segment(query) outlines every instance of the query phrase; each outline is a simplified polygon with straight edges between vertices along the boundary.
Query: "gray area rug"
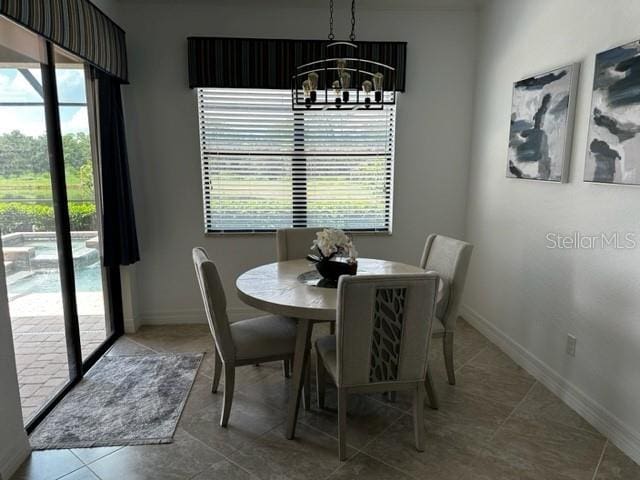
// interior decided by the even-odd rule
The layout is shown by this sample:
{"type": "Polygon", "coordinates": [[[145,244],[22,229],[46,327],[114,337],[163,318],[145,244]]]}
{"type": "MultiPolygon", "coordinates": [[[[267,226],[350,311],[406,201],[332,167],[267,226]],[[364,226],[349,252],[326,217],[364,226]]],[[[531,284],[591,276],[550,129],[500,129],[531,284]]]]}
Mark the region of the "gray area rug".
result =
{"type": "Polygon", "coordinates": [[[159,354],[146,355],[103,357],[47,417],[30,436],[30,442],[34,450],[107,446],[117,446],[170,443],[202,359],[201,354],[159,354]]]}

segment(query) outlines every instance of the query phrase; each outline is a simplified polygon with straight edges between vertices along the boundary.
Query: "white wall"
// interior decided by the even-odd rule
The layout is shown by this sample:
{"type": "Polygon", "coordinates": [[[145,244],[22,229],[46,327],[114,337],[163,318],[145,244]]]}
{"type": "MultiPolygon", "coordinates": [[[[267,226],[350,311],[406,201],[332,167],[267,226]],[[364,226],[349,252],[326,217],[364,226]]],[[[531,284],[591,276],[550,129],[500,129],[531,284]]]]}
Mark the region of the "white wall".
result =
{"type": "MultiPolygon", "coordinates": [[[[275,259],[274,235],[205,237],[203,231],[199,147],[195,91],[188,89],[186,36],[247,36],[273,38],[326,38],[327,15],[324,3],[321,10],[258,5],[245,7],[217,6],[212,2],[179,2],[127,1],[120,4],[122,22],[127,33],[131,84],[124,89],[131,165],[142,260],[137,266],[136,297],[138,313],[143,322],[202,321],[203,312],[190,255],[192,246],[203,245],[219,265],[228,295],[231,317],[246,315],[246,309],[236,297],[234,282],[240,272],[275,259]]],[[[460,236],[464,228],[474,66],[475,12],[471,10],[401,11],[369,11],[359,12],[358,39],[408,41],[408,66],[407,93],[402,96],[398,113],[394,231],[392,236],[358,237],[357,244],[361,254],[417,263],[426,234],[434,231],[460,236]]],[[[338,34],[347,34],[348,16],[342,10],[335,16],[338,34]]]]}
{"type": "Polygon", "coordinates": [[[589,184],[582,182],[585,156],[595,53],[640,38],[640,3],[636,0],[536,0],[498,0],[491,3],[481,17],[477,80],[466,236],[476,245],[466,292],[467,315],[511,353],[537,371],[544,381],[636,458],[640,459],[640,275],[640,249],[626,250],[603,249],[588,251],[547,249],[545,236],[548,232],[597,234],[601,232],[640,232],[640,188],[589,184]],[[569,184],[554,184],[505,178],[512,81],[571,62],[582,62],[569,184]],[[575,359],[564,353],[567,333],[577,335],[577,351],[575,359]]]}
{"type": "Polygon", "coordinates": [[[117,0],[89,0],[100,9],[115,22],[119,23],[120,16],[119,18],[120,3],[117,0]]]}
{"type": "Polygon", "coordinates": [[[9,478],[29,454],[30,450],[23,424],[16,368],[5,278],[3,254],[0,240],[0,426],[0,480],[9,478]]]}

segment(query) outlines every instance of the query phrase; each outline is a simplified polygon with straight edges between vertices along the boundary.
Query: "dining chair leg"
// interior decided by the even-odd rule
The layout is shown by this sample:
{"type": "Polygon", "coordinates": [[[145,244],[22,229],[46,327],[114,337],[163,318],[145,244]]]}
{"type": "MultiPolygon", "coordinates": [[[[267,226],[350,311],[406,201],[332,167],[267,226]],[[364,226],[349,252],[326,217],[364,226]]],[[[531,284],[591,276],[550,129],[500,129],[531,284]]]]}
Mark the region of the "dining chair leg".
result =
{"type": "Polygon", "coordinates": [[[421,382],[417,382],[415,387],[413,407],[414,424],[415,444],[417,450],[421,452],[425,450],[424,413],[424,397],[425,393],[424,384],[421,382]]]}
{"type": "Polygon", "coordinates": [[[285,378],[290,378],[291,367],[290,360],[283,360],[283,374],[285,378]]]}
{"type": "Polygon", "coordinates": [[[431,372],[431,367],[428,367],[425,381],[425,385],[427,396],[429,400],[430,407],[436,410],[439,408],[439,404],[436,390],[435,389],[431,372]]]}
{"type": "Polygon", "coordinates": [[[301,394],[307,361],[307,353],[311,335],[311,321],[307,319],[298,319],[297,324],[296,343],[293,364],[291,387],[291,393],[288,407],[286,439],[294,439],[301,394]]]}
{"type": "Polygon", "coordinates": [[[212,385],[212,393],[216,393],[218,389],[219,384],[223,366],[222,361],[214,343],[213,352],[213,368],[214,366],[212,385]]]}
{"type": "Polygon", "coordinates": [[[305,371],[303,393],[303,403],[305,410],[311,410],[311,378],[310,355],[310,351],[307,351],[306,356],[307,357],[305,371]]]}
{"type": "Polygon", "coordinates": [[[322,358],[316,352],[316,375],[317,397],[318,405],[319,409],[323,409],[325,405],[325,390],[326,386],[325,383],[326,381],[324,364],[322,358]]]}
{"type": "Polygon", "coordinates": [[[443,338],[443,347],[444,357],[448,379],[449,385],[455,385],[456,382],[455,377],[453,354],[454,346],[454,332],[446,332],[443,338]]]}
{"type": "Polygon", "coordinates": [[[329,326],[330,334],[331,335],[335,335],[336,325],[336,323],[334,322],[330,322],[330,328],[329,326]]]}
{"type": "Polygon", "coordinates": [[[347,401],[348,397],[346,389],[342,388],[338,388],[337,394],[338,398],[338,429],[339,451],[339,458],[341,462],[347,459],[346,427],[347,413],[347,401]]]}
{"type": "Polygon", "coordinates": [[[233,398],[235,379],[235,367],[232,365],[227,365],[226,363],[224,367],[225,371],[225,383],[224,388],[223,409],[220,422],[220,427],[225,427],[227,426],[232,404],[233,398]]]}

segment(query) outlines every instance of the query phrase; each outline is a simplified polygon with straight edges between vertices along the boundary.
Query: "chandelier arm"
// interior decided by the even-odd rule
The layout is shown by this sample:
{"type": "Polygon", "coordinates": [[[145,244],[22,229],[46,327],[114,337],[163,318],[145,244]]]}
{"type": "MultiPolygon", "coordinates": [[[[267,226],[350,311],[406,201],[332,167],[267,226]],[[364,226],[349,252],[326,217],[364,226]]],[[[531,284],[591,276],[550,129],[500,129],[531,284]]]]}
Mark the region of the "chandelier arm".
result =
{"type": "Polygon", "coordinates": [[[329,0],[329,10],[330,14],[329,21],[329,32],[328,39],[331,41],[335,40],[334,29],[333,15],[334,11],[334,0],[329,0]]]}
{"type": "Polygon", "coordinates": [[[356,13],[355,0],[352,0],[351,7],[351,28],[350,39],[351,41],[355,41],[356,35],[355,37],[355,33],[356,17],[355,19],[356,13]]]}

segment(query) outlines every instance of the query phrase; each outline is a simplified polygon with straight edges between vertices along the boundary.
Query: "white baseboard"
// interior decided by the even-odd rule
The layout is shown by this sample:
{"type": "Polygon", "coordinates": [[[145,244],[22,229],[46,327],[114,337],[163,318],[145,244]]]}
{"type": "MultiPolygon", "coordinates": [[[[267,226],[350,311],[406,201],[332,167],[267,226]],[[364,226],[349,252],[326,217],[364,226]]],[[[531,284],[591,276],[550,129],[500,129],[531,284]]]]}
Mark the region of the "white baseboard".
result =
{"type": "Polygon", "coordinates": [[[25,434],[13,442],[9,448],[0,459],[0,480],[9,480],[25,460],[29,457],[31,450],[26,434],[25,434]]]}
{"type": "Polygon", "coordinates": [[[510,337],[499,330],[483,316],[467,305],[463,305],[460,312],[461,316],[508,355],[519,365],[560,398],[571,408],[587,421],[636,462],[640,464],[640,433],[629,428],[613,414],[534,355],[510,337]]]}
{"type": "MultiPolygon", "coordinates": [[[[186,310],[152,313],[144,313],[139,316],[136,328],[143,325],[200,324],[207,323],[206,317],[204,311],[200,309],[195,309],[191,310],[186,310]]],[[[227,313],[231,322],[265,314],[264,313],[248,307],[246,308],[231,308],[227,309],[227,313]]]]}

